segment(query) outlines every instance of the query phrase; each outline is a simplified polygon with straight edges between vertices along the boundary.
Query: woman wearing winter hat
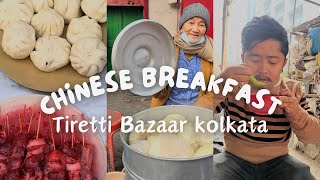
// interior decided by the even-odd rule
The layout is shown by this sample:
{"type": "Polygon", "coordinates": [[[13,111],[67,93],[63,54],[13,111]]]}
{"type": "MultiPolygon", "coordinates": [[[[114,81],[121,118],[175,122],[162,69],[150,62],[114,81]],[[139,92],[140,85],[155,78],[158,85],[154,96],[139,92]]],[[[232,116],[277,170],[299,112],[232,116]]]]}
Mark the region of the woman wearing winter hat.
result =
{"type": "Polygon", "coordinates": [[[213,40],[205,34],[209,28],[210,22],[210,15],[208,9],[199,3],[194,3],[184,8],[182,16],[180,17],[179,30],[173,39],[176,46],[177,68],[184,68],[189,70],[188,76],[188,80],[184,81],[188,83],[189,87],[184,89],[173,86],[172,88],[168,85],[158,93],[153,96],[152,98],[150,107],[155,107],[165,105],[193,105],[211,109],[212,105],[213,92],[204,91],[198,86],[194,89],[190,88],[190,85],[195,75],[199,72],[203,73],[206,85],[208,85],[210,78],[213,73],[213,40]]]}

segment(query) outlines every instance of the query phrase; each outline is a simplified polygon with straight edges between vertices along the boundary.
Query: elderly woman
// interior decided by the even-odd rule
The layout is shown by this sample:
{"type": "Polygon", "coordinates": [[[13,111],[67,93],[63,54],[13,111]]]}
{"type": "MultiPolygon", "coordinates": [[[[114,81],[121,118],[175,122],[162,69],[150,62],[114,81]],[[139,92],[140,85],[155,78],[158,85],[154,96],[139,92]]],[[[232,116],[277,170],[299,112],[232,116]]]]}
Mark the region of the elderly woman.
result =
{"type": "Polygon", "coordinates": [[[177,68],[184,68],[189,70],[188,75],[188,80],[184,81],[189,84],[189,88],[184,89],[180,88],[167,86],[158,93],[153,96],[150,107],[155,107],[165,105],[191,105],[204,107],[210,109],[212,108],[212,103],[213,93],[205,90],[201,90],[199,86],[194,89],[190,88],[190,85],[195,75],[199,72],[203,73],[206,85],[208,85],[210,77],[213,72],[213,43],[211,38],[205,35],[209,27],[210,21],[210,15],[208,9],[199,3],[194,3],[185,8],[179,22],[179,30],[174,37],[174,43],[176,44],[177,60],[177,68]]]}

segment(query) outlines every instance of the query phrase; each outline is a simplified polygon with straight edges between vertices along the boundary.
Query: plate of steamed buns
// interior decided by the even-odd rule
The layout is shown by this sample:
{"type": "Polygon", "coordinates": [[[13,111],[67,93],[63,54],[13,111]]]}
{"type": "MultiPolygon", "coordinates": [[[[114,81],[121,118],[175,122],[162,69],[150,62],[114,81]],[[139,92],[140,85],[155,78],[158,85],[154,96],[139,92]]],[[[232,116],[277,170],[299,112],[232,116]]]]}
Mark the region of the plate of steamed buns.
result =
{"type": "Polygon", "coordinates": [[[88,82],[89,78],[102,72],[106,64],[106,16],[107,6],[105,0],[2,0],[0,3],[0,69],[8,75],[11,79],[24,86],[38,91],[51,92],[57,91],[59,88],[63,88],[65,83],[70,83],[71,88],[76,84],[82,85],[83,82],[88,82]]]}

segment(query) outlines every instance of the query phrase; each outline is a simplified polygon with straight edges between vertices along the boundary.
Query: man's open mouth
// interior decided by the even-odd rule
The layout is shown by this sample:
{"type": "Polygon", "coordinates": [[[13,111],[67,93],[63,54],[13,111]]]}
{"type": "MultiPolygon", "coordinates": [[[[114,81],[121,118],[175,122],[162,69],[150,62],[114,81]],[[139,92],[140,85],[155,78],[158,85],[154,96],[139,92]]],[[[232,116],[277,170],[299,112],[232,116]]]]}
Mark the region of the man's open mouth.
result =
{"type": "Polygon", "coordinates": [[[258,76],[254,76],[257,81],[259,82],[266,83],[271,82],[271,79],[270,78],[265,76],[257,75],[258,76]]]}
{"type": "Polygon", "coordinates": [[[270,82],[271,80],[267,78],[256,78],[258,81],[263,82],[270,82]]]}

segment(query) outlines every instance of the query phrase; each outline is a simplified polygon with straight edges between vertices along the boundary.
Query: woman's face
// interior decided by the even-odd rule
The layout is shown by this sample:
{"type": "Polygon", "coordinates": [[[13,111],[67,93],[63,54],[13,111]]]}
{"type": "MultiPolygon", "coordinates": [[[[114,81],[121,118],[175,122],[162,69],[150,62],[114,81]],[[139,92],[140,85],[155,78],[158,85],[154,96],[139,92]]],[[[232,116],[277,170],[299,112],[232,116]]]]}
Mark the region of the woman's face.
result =
{"type": "Polygon", "coordinates": [[[194,17],[185,22],[182,27],[181,30],[186,33],[187,36],[191,42],[195,42],[199,41],[204,34],[205,34],[206,30],[205,22],[202,18],[196,17],[194,17]]]}

